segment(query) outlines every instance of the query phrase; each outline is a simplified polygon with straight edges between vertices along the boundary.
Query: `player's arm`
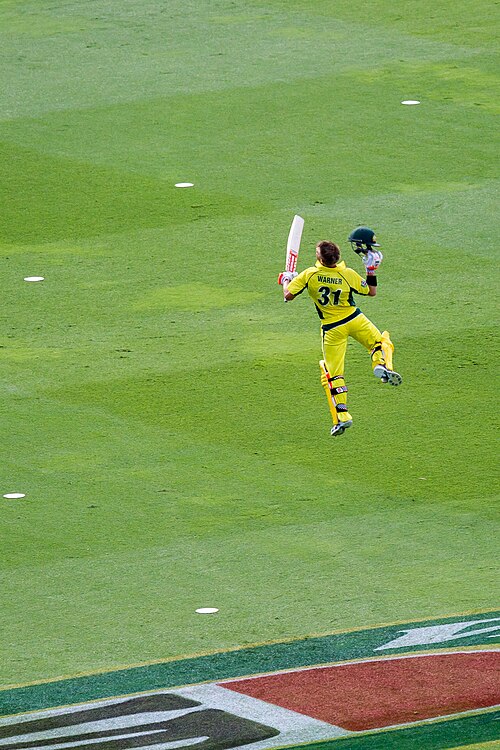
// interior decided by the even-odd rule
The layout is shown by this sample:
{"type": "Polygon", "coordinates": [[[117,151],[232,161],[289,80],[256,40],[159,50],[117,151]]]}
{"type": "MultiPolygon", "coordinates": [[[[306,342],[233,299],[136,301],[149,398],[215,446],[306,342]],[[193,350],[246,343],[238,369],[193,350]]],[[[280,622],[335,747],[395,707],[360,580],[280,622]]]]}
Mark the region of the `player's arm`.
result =
{"type": "Polygon", "coordinates": [[[357,272],[352,269],[347,269],[346,277],[351,289],[357,294],[365,296],[375,296],[377,292],[377,278],[375,274],[367,271],[366,279],[363,279],[357,272]]]}
{"type": "Polygon", "coordinates": [[[362,255],[362,261],[366,269],[366,280],[365,284],[368,288],[368,296],[375,296],[377,292],[377,271],[383,259],[383,255],[380,251],[370,250],[368,252],[362,255]]]}
{"type": "Polygon", "coordinates": [[[285,271],[278,276],[278,283],[282,285],[284,301],[287,302],[292,300],[305,289],[307,284],[306,271],[301,272],[301,274],[297,274],[293,272],[289,272],[285,271]]]}
{"type": "Polygon", "coordinates": [[[372,296],[372,297],[376,296],[377,290],[377,277],[375,273],[367,271],[366,279],[365,282],[368,288],[367,296],[372,296]]]}
{"type": "Polygon", "coordinates": [[[291,281],[284,280],[282,286],[283,286],[283,290],[284,300],[285,302],[293,300],[297,295],[292,293],[288,291],[288,286],[290,282],[291,281]]]}

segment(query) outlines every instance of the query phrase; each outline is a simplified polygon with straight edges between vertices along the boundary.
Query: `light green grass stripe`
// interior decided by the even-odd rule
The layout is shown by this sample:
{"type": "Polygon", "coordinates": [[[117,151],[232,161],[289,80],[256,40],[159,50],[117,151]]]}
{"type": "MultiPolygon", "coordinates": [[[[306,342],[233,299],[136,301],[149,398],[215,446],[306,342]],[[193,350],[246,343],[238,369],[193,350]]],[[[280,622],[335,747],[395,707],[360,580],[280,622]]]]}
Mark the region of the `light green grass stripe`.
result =
{"type": "Polygon", "coordinates": [[[4,119],[32,115],[53,109],[95,106],[99,102],[132,101],[139,96],[158,96],[173,91],[221,91],[245,81],[249,86],[272,80],[291,80],[322,75],[325,63],[317,48],[322,45],[332,50],[331,64],[336,70],[373,69],[404,55],[405,60],[442,60],[468,57],[478,53],[474,49],[415,36],[388,25],[378,24],[375,40],[373,24],[353,19],[346,21],[329,12],[322,16],[309,13],[309,8],[283,12],[270,6],[260,12],[220,0],[216,3],[203,3],[186,0],[171,2],[164,8],[151,0],[141,3],[140,21],[135,0],[117,4],[109,0],[101,0],[88,7],[81,3],[71,2],[58,9],[28,4],[19,9],[4,8],[2,48],[6,58],[4,78],[7,82],[0,95],[0,106],[4,119]]]}

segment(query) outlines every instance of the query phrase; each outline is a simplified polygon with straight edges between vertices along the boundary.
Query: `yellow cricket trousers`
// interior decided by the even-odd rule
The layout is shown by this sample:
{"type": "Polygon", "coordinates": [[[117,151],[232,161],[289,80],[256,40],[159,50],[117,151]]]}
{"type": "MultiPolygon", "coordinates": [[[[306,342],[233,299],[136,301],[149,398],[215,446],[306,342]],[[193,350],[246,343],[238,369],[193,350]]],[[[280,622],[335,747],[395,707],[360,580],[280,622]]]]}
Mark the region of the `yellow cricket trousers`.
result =
{"type": "Polygon", "coordinates": [[[339,421],[344,421],[352,418],[347,409],[347,391],[344,378],[344,366],[346,349],[349,336],[353,338],[365,347],[370,352],[373,368],[378,364],[383,364],[385,360],[381,345],[382,335],[378,328],[357,308],[353,313],[340,321],[328,324],[322,325],[322,342],[323,356],[331,379],[330,386],[335,399],[339,421]]]}

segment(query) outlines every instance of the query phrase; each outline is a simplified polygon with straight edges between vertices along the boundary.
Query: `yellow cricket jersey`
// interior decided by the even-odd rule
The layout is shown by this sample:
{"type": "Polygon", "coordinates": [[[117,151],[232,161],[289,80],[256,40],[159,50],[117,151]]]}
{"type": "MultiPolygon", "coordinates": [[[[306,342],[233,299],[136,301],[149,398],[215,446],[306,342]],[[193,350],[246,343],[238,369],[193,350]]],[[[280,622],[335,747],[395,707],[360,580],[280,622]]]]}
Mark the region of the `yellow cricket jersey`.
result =
{"type": "Polygon", "coordinates": [[[353,294],[369,295],[369,288],[366,281],[353,269],[346,267],[345,262],[341,261],[332,268],[323,266],[317,261],[314,267],[307,268],[291,281],[287,289],[291,294],[298,295],[306,289],[314,303],[322,324],[336,322],[353,313],[356,308],[353,294]]]}

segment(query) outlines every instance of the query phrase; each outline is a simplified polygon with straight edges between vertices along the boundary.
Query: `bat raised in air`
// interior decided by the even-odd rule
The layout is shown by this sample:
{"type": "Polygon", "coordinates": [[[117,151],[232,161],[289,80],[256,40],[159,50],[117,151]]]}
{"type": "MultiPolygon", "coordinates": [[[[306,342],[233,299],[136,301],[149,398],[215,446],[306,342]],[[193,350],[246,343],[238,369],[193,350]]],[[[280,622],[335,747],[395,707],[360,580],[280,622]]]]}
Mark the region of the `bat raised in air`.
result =
{"type": "Polygon", "coordinates": [[[296,214],[293,219],[288,237],[286,253],[286,265],[285,267],[286,271],[295,272],[300,245],[304,224],[304,219],[296,214]]]}
{"type": "MultiPolygon", "coordinates": [[[[285,273],[297,275],[295,271],[296,267],[302,233],[304,224],[304,219],[297,215],[295,215],[290,229],[287,242],[286,257],[285,272],[279,274],[278,279],[278,284],[282,284],[285,273]]],[[[292,278],[289,274],[288,278],[292,278]]]]}

